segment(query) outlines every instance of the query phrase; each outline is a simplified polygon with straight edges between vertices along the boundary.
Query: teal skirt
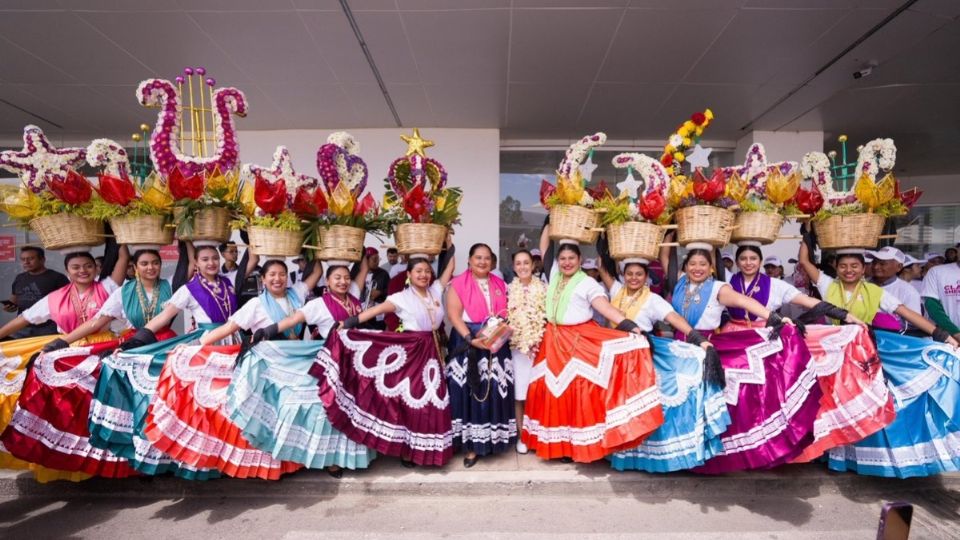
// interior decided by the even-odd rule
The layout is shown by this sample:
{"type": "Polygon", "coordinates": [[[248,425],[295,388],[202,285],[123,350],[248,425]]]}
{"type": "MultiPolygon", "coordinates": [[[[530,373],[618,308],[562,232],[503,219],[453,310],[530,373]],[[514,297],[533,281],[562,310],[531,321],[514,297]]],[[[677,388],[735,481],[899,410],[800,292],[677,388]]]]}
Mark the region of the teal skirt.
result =
{"type": "Polygon", "coordinates": [[[322,346],[321,341],[272,341],[258,344],[241,359],[229,389],[226,407],[229,418],[242,430],[243,437],[253,446],[272,455],[275,459],[299,463],[309,468],[324,468],[334,466],[350,469],[365,469],[376,456],[376,452],[349,439],[329,424],[317,387],[318,381],[308,372],[322,346]]]}
{"type": "Polygon", "coordinates": [[[177,346],[195,342],[207,328],[202,328],[193,332],[143,347],[126,351],[117,351],[112,355],[103,359],[100,375],[93,396],[88,424],[91,446],[108,450],[121,457],[126,458],[134,469],[145,475],[171,474],[185,479],[202,480],[219,477],[221,473],[212,469],[200,469],[177,463],[153,446],[145,436],[144,429],[161,371],[167,358],[167,353],[177,346]]]}

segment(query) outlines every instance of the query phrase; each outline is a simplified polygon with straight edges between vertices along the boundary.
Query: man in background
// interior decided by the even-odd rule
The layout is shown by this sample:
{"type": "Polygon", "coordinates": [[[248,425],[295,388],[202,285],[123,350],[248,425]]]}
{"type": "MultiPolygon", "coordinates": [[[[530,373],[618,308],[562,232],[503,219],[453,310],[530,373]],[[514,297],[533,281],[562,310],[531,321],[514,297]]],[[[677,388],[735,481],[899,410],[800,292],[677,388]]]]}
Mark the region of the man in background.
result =
{"type": "MultiPolygon", "coordinates": [[[[36,302],[52,292],[69,284],[67,276],[45,267],[45,252],[39,247],[23,247],[20,253],[20,260],[23,271],[15,277],[12,287],[12,293],[10,298],[3,302],[5,312],[19,314],[33,306],[36,302]]],[[[31,325],[11,335],[9,339],[16,339],[57,334],[57,326],[55,322],[49,321],[40,325],[31,325]]]]}
{"type": "Polygon", "coordinates": [[[238,269],[238,248],[235,242],[229,241],[220,245],[219,249],[223,262],[220,273],[229,279],[236,288],[237,284],[235,282],[238,269]]]}
{"type": "MultiPolygon", "coordinates": [[[[920,295],[913,286],[897,276],[906,261],[905,255],[898,249],[892,246],[886,246],[877,251],[867,252],[873,258],[873,274],[871,280],[874,284],[880,286],[886,292],[892,295],[908,308],[921,314],[921,299],[920,295]]],[[[906,321],[901,321],[904,325],[906,321]]]]}
{"type": "Polygon", "coordinates": [[[386,252],[387,256],[387,262],[382,264],[380,268],[386,272],[391,273],[393,267],[399,263],[399,253],[397,247],[389,247],[386,252]]]}
{"type": "Polygon", "coordinates": [[[734,269],[735,263],[733,251],[725,250],[721,252],[721,257],[723,265],[728,273],[728,275],[732,275],[735,271],[734,269]]]}
{"type": "MultiPolygon", "coordinates": [[[[388,287],[390,280],[390,275],[379,266],[379,253],[377,249],[372,247],[366,247],[365,254],[369,270],[361,295],[360,300],[363,308],[367,309],[381,303],[386,299],[388,292],[388,287]]],[[[384,320],[383,316],[379,316],[375,319],[370,321],[364,325],[365,328],[381,330],[385,329],[384,320]]]]}
{"type": "Polygon", "coordinates": [[[765,274],[771,278],[782,279],[784,278],[784,269],[783,264],[780,258],[776,256],[770,256],[763,260],[763,266],[765,274]]]}

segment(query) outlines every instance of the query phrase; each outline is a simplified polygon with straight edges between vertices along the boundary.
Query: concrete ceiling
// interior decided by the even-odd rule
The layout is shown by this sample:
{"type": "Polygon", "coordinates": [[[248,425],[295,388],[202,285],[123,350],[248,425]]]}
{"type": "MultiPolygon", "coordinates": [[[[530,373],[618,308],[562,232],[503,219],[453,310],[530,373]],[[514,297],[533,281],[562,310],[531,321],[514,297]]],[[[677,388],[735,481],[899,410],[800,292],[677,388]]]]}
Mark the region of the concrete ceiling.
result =
{"type": "Polygon", "coordinates": [[[185,65],[205,66],[221,85],[235,85],[247,93],[251,113],[238,124],[243,129],[373,127],[409,126],[501,128],[503,139],[570,139],[599,129],[618,139],[661,140],[692,111],[711,107],[718,116],[707,137],[734,141],[750,130],[824,130],[827,139],[846,132],[855,144],[876,136],[895,137],[900,148],[900,167],[912,174],[954,173],[952,143],[960,137],[960,2],[948,0],[380,0],[345,0],[381,79],[366,58],[344,8],[338,0],[3,0],[0,4],[0,138],[16,138],[25,123],[37,123],[54,136],[121,136],[154,116],[135,102],[134,89],[143,77],[175,77],[185,65]],[[876,66],[870,76],[855,80],[851,74],[869,64],[876,66]]]}

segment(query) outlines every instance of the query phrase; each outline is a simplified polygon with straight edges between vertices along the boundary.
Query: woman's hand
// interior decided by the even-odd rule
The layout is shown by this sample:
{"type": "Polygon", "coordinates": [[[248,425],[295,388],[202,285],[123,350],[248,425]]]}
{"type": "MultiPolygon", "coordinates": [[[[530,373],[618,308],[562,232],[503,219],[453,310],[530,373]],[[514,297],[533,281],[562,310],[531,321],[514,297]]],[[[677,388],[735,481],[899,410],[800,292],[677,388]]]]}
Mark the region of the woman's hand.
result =
{"type": "Polygon", "coordinates": [[[705,351],[706,351],[714,346],[708,341],[702,341],[704,342],[700,343],[700,347],[705,351]]]}
{"type": "Polygon", "coordinates": [[[845,319],[846,324],[854,324],[863,327],[864,329],[869,328],[867,324],[855,316],[851,313],[849,313],[845,319]]]}
{"type": "Polygon", "coordinates": [[[796,326],[796,323],[793,321],[788,317],[783,317],[782,320],[783,323],[792,326],[796,326]]]}
{"type": "Polygon", "coordinates": [[[472,346],[478,349],[485,350],[489,350],[489,347],[484,343],[482,339],[478,338],[474,338],[474,339],[470,341],[471,346],[472,346]]]}
{"type": "Polygon", "coordinates": [[[952,337],[949,337],[945,343],[956,349],[960,348],[960,343],[955,337],[951,336],[952,337]]]}

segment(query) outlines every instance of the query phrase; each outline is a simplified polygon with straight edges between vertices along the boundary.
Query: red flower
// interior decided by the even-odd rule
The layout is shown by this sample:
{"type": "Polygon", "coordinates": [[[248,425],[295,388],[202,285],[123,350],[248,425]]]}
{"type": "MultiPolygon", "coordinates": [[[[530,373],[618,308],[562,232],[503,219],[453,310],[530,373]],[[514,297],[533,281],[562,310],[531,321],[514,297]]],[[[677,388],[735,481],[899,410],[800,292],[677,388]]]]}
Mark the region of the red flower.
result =
{"type": "Polygon", "coordinates": [[[556,187],[545,180],[542,180],[539,192],[540,200],[541,204],[545,209],[549,210],[550,206],[547,201],[548,201],[549,197],[553,195],[556,190],[556,187]]]}
{"type": "Polygon", "coordinates": [[[168,186],[171,193],[175,200],[188,199],[196,200],[200,198],[203,192],[204,185],[203,178],[198,174],[189,177],[185,177],[179,168],[175,168],[170,174],[168,180],[168,186]]]}
{"type": "Polygon", "coordinates": [[[135,186],[128,178],[119,178],[107,175],[100,175],[98,192],[103,200],[111,204],[122,206],[126,206],[137,197],[135,186]]]}
{"type": "Polygon", "coordinates": [[[359,216],[363,216],[377,209],[377,203],[372,194],[368,193],[359,200],[354,209],[354,215],[359,216]]]}
{"type": "Polygon", "coordinates": [[[65,179],[61,179],[51,175],[47,180],[47,185],[54,196],[63,202],[72,205],[76,205],[85,203],[89,201],[92,195],[92,190],[91,186],[83,176],[70,169],[65,179]]]}
{"type": "Polygon", "coordinates": [[[919,199],[923,192],[915,187],[903,192],[900,191],[900,185],[899,180],[896,180],[895,185],[895,190],[896,196],[907,209],[911,209],[919,199]]]}
{"type": "Polygon", "coordinates": [[[275,216],[280,214],[284,210],[287,195],[286,190],[285,180],[280,179],[273,183],[266,180],[259,176],[256,177],[254,198],[258,207],[267,214],[275,216]]]}
{"type": "Polygon", "coordinates": [[[815,186],[810,189],[799,188],[792,201],[802,213],[810,215],[815,214],[822,206],[824,202],[823,198],[815,186]]]}
{"type": "Polygon", "coordinates": [[[660,191],[652,191],[652,192],[642,197],[639,207],[640,213],[647,221],[656,221],[661,215],[666,207],[666,203],[665,199],[660,191]]]}
{"type": "Polygon", "coordinates": [[[691,121],[697,126],[702,126],[706,121],[706,116],[701,112],[695,112],[691,117],[691,121]]]}
{"type": "Polygon", "coordinates": [[[587,188],[586,190],[591,197],[595,200],[601,200],[608,197],[613,198],[605,181],[601,180],[601,181],[596,187],[592,188],[587,188]]]}
{"type": "Polygon", "coordinates": [[[313,193],[308,188],[300,186],[297,191],[294,199],[292,209],[297,216],[304,218],[315,218],[319,214],[313,193]]]}
{"type": "Polygon", "coordinates": [[[403,208],[410,216],[414,223],[421,223],[428,210],[427,205],[428,201],[422,183],[418,183],[415,187],[406,193],[403,199],[403,208]]]}
{"type": "Polygon", "coordinates": [[[313,201],[318,215],[323,214],[327,211],[328,207],[327,199],[324,194],[323,188],[323,184],[319,185],[314,192],[313,201]]]}
{"type": "Polygon", "coordinates": [[[708,181],[704,176],[701,170],[697,169],[694,176],[693,183],[693,190],[696,197],[707,203],[713,202],[721,197],[725,191],[725,176],[722,169],[716,168],[713,175],[708,181]]]}
{"type": "Polygon", "coordinates": [[[660,160],[662,165],[666,167],[669,167],[673,165],[674,159],[672,155],[673,154],[665,153],[661,158],[660,160]]]}

